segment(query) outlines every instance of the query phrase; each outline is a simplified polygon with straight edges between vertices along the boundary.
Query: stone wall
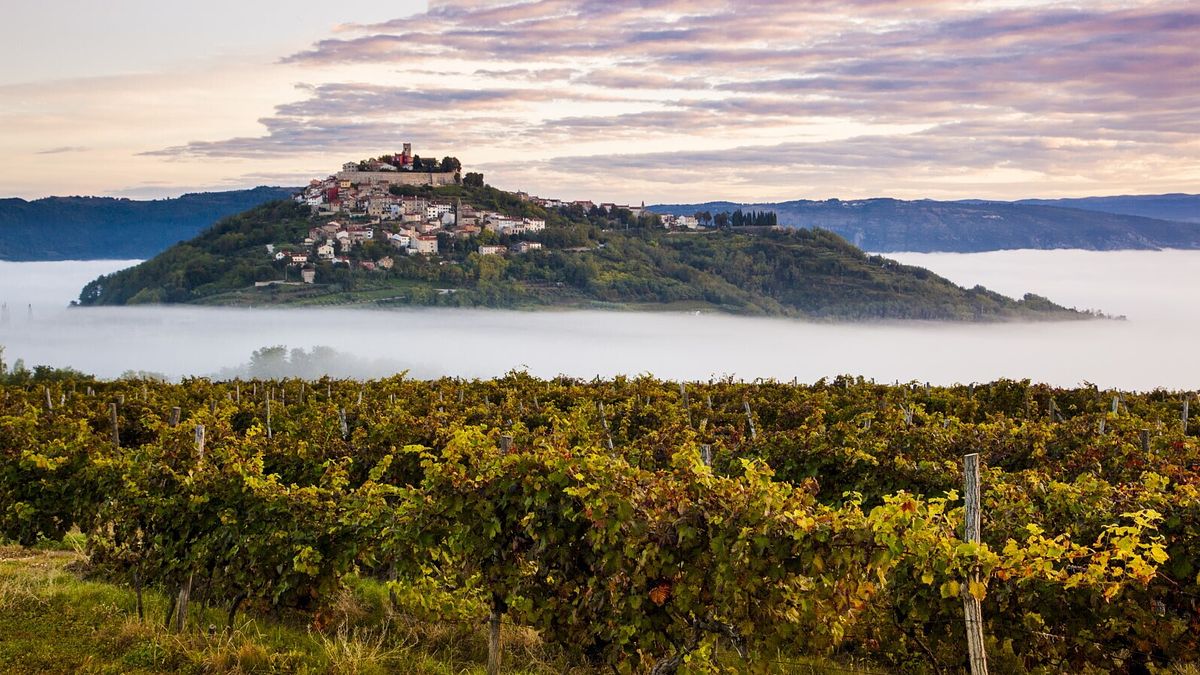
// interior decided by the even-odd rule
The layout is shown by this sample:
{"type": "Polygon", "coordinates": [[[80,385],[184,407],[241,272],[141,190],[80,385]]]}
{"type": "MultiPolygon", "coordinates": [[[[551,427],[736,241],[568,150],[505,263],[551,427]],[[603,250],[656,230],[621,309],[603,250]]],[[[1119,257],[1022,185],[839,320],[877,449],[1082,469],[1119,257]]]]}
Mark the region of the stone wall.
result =
{"type": "Polygon", "coordinates": [[[455,185],[455,172],[436,173],[408,171],[382,172],[356,171],[344,171],[337,174],[338,180],[347,180],[356,185],[408,185],[419,186],[423,185],[436,186],[455,185]]]}

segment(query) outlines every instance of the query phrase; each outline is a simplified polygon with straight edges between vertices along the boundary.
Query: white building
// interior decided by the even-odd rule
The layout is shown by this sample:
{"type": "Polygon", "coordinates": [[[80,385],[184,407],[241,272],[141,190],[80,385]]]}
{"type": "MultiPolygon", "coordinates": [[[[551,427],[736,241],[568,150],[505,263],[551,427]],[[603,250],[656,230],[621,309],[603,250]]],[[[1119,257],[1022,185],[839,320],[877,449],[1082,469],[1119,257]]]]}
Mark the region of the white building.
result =
{"type": "Polygon", "coordinates": [[[425,207],[425,216],[427,220],[434,220],[439,219],[444,215],[453,211],[453,205],[445,204],[437,203],[439,204],[430,204],[425,207]]]}

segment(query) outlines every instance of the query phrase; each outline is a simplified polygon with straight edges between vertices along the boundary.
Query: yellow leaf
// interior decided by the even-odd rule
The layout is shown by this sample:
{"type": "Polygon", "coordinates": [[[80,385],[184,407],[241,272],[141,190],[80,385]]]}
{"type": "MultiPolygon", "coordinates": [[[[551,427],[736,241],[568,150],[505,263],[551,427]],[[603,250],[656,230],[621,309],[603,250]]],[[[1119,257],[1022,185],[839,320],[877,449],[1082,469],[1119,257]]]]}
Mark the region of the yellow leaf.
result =
{"type": "Polygon", "coordinates": [[[960,590],[960,584],[956,581],[952,580],[948,580],[941,585],[940,590],[941,597],[946,598],[958,597],[960,590]]]}
{"type": "Polygon", "coordinates": [[[1150,557],[1157,563],[1161,564],[1167,561],[1169,557],[1165,550],[1159,545],[1155,545],[1150,548],[1149,553],[1150,557]]]}
{"type": "Polygon", "coordinates": [[[969,581],[969,593],[976,599],[982,601],[986,595],[986,585],[981,582],[976,580],[969,581]]]}

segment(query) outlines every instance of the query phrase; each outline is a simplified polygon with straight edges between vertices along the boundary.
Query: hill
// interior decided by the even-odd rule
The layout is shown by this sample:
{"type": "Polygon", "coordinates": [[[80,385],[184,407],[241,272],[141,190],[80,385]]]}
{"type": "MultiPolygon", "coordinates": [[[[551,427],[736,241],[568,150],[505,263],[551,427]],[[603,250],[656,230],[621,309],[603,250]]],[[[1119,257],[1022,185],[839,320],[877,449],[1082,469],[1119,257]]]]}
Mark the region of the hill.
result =
{"type": "Polygon", "coordinates": [[[912,201],[881,198],[847,201],[834,199],[823,201],[802,200],[761,204],[737,204],[729,202],[650,206],[656,213],[689,215],[699,212],[720,213],[737,209],[775,212],[781,225],[795,227],[818,227],[835,232],[868,251],[967,252],[1025,248],[1038,249],[1073,248],[1101,250],[1177,248],[1200,248],[1200,224],[1032,203],[912,201]]]}
{"type": "Polygon", "coordinates": [[[1200,195],[1182,194],[1177,193],[1157,195],[1135,195],[1056,199],[1030,199],[1017,201],[1020,204],[1027,204],[1062,207],[1185,222],[1200,223],[1200,195]]]}
{"type": "Polygon", "coordinates": [[[0,260],[21,261],[117,259],[150,258],[176,243],[190,238],[220,219],[266,202],[288,197],[294,190],[285,188],[260,187],[248,190],[187,194],[175,199],[143,201],[105,197],[53,197],[31,201],[20,199],[0,199],[0,260]]]}
{"type": "Polygon", "coordinates": [[[328,220],[314,218],[309,208],[289,201],[269,203],[221,221],[192,240],[174,246],[141,265],[92,281],[81,293],[80,304],[193,303],[231,305],[413,305],[520,308],[547,307],[603,307],[632,309],[707,310],[744,314],[850,319],[990,320],[1012,318],[1076,318],[1086,316],[1032,295],[1018,302],[982,288],[964,289],[926,270],[865,253],[833,233],[817,229],[685,232],[671,233],[658,226],[656,217],[629,218],[629,214],[579,208],[546,209],[490,187],[451,186],[416,190],[432,203],[452,199],[463,208],[501,210],[506,218],[532,218],[545,223],[545,230],[513,236],[478,228],[438,231],[436,255],[405,255],[388,243],[388,227],[357,227],[358,235],[372,234],[343,258],[328,260],[302,252],[291,262],[299,243],[328,220]],[[301,269],[307,269],[311,283],[300,283],[301,269]],[[480,246],[491,246],[496,254],[482,256],[480,246]],[[543,249],[514,252],[539,245],[543,249]]]}

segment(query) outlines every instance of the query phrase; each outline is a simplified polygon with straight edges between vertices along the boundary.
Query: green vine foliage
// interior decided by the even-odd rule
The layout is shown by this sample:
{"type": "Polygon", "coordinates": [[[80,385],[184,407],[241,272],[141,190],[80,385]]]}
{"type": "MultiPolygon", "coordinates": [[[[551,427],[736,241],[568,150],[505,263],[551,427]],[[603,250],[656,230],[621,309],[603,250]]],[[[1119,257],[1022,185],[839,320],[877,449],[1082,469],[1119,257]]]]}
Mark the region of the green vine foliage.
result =
{"type": "Polygon", "coordinates": [[[433,617],[474,610],[534,628],[572,659],[625,672],[720,669],[768,672],[777,653],[864,655],[906,672],[949,672],[965,665],[962,596],[982,599],[989,659],[1003,672],[1122,672],[1200,660],[1200,451],[1195,420],[1181,420],[1182,392],[1123,393],[1006,381],[970,386],[881,385],[849,377],[802,386],[773,382],[666,382],[647,377],[587,381],[513,373],[493,380],[267,381],[59,381],[0,388],[0,537],[26,544],[59,537],[75,526],[86,533],[93,569],[116,580],[173,591],[186,586],[210,604],[296,610],[317,617],[349,574],[368,575],[389,583],[394,599],[433,617]],[[983,460],[983,542],[962,543],[961,457],[978,452],[983,460]],[[117,442],[113,441],[112,404],[117,403],[117,442]]]}

